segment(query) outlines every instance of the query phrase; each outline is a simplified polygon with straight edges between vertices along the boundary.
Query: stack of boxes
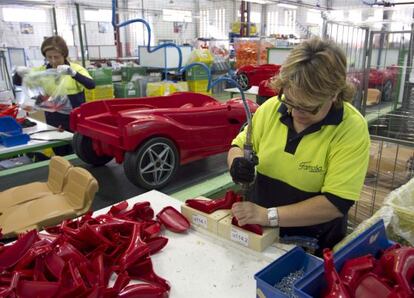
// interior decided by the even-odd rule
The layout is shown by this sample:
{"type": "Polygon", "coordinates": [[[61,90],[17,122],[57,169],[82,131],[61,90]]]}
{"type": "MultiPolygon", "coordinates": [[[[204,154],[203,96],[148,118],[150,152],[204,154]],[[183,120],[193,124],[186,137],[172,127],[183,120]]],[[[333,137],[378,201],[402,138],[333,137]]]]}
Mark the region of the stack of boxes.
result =
{"type": "Polygon", "coordinates": [[[89,90],[85,88],[85,98],[87,102],[96,100],[107,99],[112,99],[114,96],[113,92],[112,79],[112,68],[108,67],[101,67],[103,68],[92,69],[88,70],[89,73],[94,80],[96,85],[94,89],[89,90]]]}

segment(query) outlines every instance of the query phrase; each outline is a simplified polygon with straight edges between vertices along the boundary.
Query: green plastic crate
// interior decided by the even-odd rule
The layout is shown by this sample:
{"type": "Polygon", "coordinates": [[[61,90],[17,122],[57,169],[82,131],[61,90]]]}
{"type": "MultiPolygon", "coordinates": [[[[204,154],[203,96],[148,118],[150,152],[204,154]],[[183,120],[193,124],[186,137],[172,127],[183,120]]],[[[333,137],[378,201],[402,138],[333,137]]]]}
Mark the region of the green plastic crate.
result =
{"type": "Polygon", "coordinates": [[[146,68],[144,67],[121,67],[122,79],[123,82],[130,82],[134,75],[136,74],[141,76],[145,76],[146,74],[146,68]]]}
{"type": "Polygon", "coordinates": [[[141,96],[140,92],[140,88],[138,84],[135,84],[131,82],[127,83],[123,82],[119,83],[113,83],[114,89],[115,98],[132,98],[139,97],[141,96]]]}
{"type": "Polygon", "coordinates": [[[88,71],[94,80],[96,85],[98,86],[101,85],[105,85],[112,84],[112,68],[102,67],[103,68],[92,69],[88,70],[88,71]]]}

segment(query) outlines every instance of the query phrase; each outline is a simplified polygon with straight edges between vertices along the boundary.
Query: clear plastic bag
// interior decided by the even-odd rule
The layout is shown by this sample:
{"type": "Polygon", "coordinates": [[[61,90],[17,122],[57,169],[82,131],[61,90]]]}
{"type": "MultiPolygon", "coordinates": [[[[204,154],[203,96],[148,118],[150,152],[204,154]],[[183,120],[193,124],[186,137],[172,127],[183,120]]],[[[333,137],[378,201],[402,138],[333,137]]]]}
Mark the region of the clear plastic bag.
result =
{"type": "Polygon", "coordinates": [[[66,80],[71,80],[70,76],[57,72],[56,69],[47,69],[43,71],[32,71],[25,76],[24,75],[22,87],[24,95],[24,99],[21,104],[24,109],[30,111],[31,109],[38,110],[38,109],[53,112],[69,113],[71,109],[70,103],[65,86],[66,84],[66,80]]]}
{"type": "Polygon", "coordinates": [[[412,245],[414,245],[414,178],[402,186],[390,193],[387,197],[384,205],[389,207],[393,210],[393,214],[390,225],[391,223],[392,232],[399,237],[400,237],[408,242],[412,245]]]}

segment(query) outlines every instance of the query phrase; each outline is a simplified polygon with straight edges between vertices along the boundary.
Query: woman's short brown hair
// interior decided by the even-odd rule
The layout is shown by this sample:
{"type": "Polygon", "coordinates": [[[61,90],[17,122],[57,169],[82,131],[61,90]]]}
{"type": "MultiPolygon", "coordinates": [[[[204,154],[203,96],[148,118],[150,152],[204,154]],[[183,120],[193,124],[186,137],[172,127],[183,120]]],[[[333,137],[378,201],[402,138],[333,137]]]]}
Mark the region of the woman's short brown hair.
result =
{"type": "Polygon", "coordinates": [[[330,100],[336,96],[335,106],[342,106],[343,101],[352,101],[355,90],[354,86],[347,82],[346,74],[347,68],[346,57],[344,53],[336,44],[329,40],[324,40],[316,37],[305,41],[300,44],[293,49],[282,66],[279,75],[273,78],[271,86],[276,89],[289,89],[290,92],[306,105],[312,105],[330,100]]]}
{"type": "Polygon", "coordinates": [[[67,45],[65,41],[62,37],[58,36],[51,36],[53,37],[49,37],[44,40],[41,46],[41,50],[42,54],[46,57],[46,52],[49,50],[55,50],[61,53],[66,59],[68,56],[68,49],[67,45]]]}

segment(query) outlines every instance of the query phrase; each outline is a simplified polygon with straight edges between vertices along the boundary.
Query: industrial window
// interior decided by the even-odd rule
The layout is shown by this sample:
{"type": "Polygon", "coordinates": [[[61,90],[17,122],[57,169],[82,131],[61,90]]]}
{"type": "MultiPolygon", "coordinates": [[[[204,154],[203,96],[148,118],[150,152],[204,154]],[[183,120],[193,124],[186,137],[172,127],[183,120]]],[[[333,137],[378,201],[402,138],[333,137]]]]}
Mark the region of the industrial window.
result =
{"type": "Polygon", "coordinates": [[[278,32],[278,11],[269,11],[267,14],[267,18],[266,35],[277,34],[278,32]]]}
{"type": "Polygon", "coordinates": [[[201,10],[200,13],[200,37],[210,37],[208,30],[209,24],[209,11],[207,10],[201,10]]]}
{"type": "Polygon", "coordinates": [[[281,32],[283,33],[288,34],[293,34],[295,33],[296,15],[296,10],[285,10],[284,15],[284,22],[285,32],[281,32]]]}
{"type": "Polygon", "coordinates": [[[261,12],[258,12],[252,11],[250,15],[250,22],[258,24],[262,23],[261,22],[261,12]]]}
{"type": "Polygon", "coordinates": [[[178,22],[185,22],[189,23],[192,22],[192,15],[191,11],[182,10],[164,9],[162,10],[163,14],[163,21],[178,22]]]}
{"type": "Polygon", "coordinates": [[[311,9],[308,9],[306,16],[307,16],[306,19],[307,23],[316,24],[317,24],[321,23],[322,19],[321,20],[321,15],[320,11],[311,9]]]}
{"type": "Polygon", "coordinates": [[[94,10],[90,9],[85,9],[84,12],[84,19],[85,21],[98,22],[111,22],[112,20],[112,12],[111,10],[97,9],[94,10]]]}
{"type": "Polygon", "coordinates": [[[219,39],[226,38],[226,34],[225,17],[225,8],[221,8],[219,9],[215,9],[215,18],[216,22],[214,27],[216,32],[211,32],[212,37],[218,38],[219,39]]]}
{"type": "Polygon", "coordinates": [[[22,8],[3,8],[2,10],[3,18],[5,22],[40,22],[47,22],[48,18],[46,14],[46,11],[42,9],[22,8]]]}

